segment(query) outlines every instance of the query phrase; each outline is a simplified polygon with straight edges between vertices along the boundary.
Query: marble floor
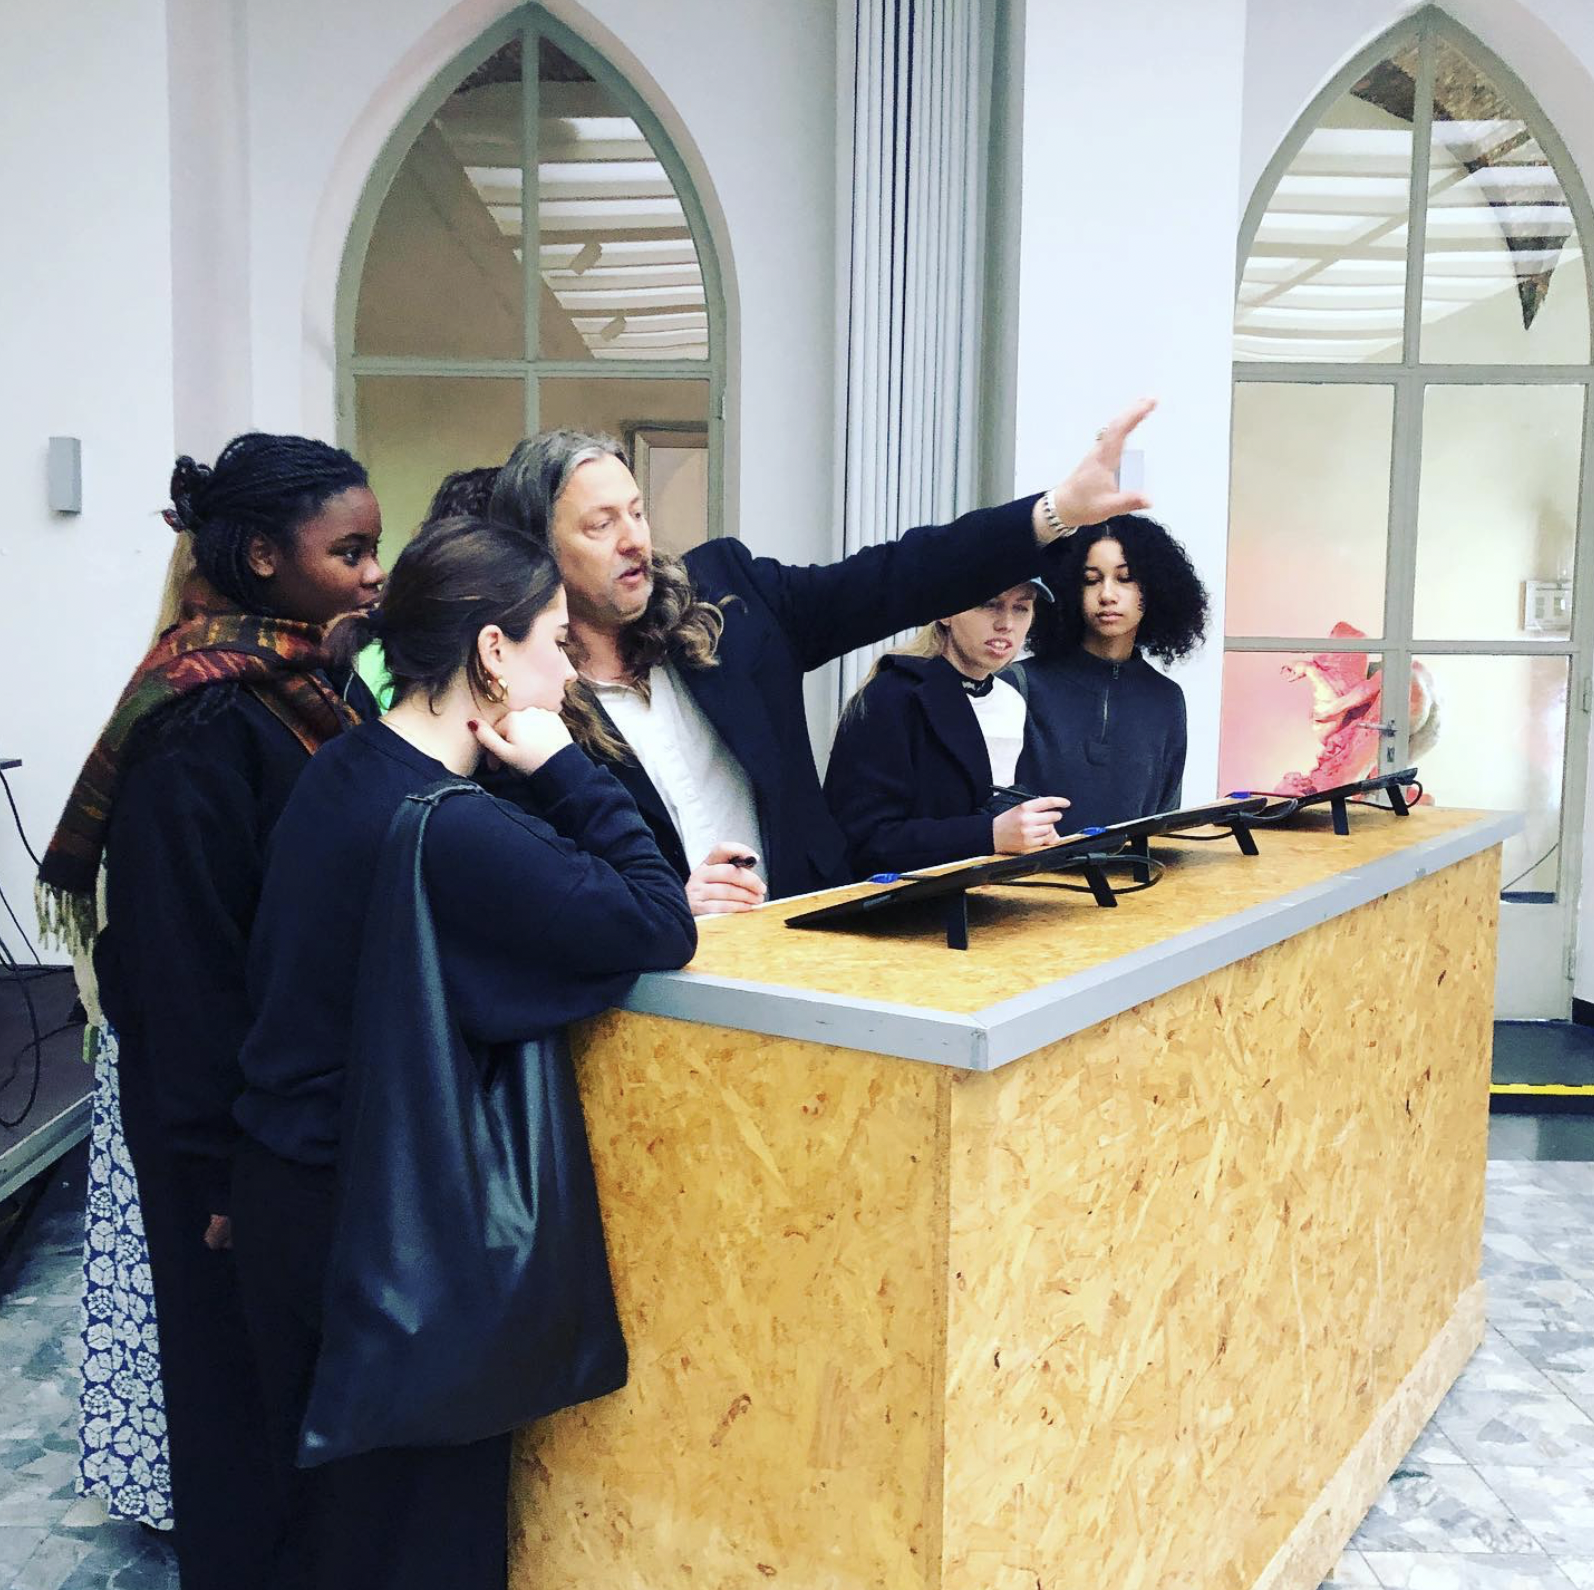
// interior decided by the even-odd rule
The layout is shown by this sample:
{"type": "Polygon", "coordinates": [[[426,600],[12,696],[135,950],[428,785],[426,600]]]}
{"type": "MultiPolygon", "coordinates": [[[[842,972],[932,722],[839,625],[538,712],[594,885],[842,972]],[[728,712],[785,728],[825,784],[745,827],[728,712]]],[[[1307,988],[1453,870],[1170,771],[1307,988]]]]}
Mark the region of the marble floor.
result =
{"type": "MultiPolygon", "coordinates": [[[[1383,1492],[1326,1586],[1418,1590],[1594,1590],[1594,1156],[1580,1162],[1490,1159],[1484,1270],[1491,1298],[1488,1338],[1383,1492]]],[[[73,1495],[82,1150],[59,1166],[21,1241],[0,1270],[0,1585],[17,1590],[177,1590],[168,1541],[136,1526],[107,1521],[99,1504],[73,1495]]],[[[1532,1151],[1516,1126],[1497,1120],[1492,1152],[1532,1151]]],[[[1571,1137],[1593,1156],[1594,1123],[1585,1117],[1571,1137]]]]}
{"type": "Polygon", "coordinates": [[[137,1525],[108,1520],[100,1503],[75,1496],[77,1367],[81,1361],[82,1218],[86,1156],[81,1145],[54,1168],[47,1188],[0,1272],[0,1585],[15,1590],[178,1590],[169,1540],[137,1525]]]}
{"type": "Polygon", "coordinates": [[[1489,1327],[1485,1341],[1385,1489],[1325,1587],[1380,1587],[1393,1590],[1594,1590],[1594,1162],[1490,1160],[1483,1269],[1489,1293],[1489,1327]]]}

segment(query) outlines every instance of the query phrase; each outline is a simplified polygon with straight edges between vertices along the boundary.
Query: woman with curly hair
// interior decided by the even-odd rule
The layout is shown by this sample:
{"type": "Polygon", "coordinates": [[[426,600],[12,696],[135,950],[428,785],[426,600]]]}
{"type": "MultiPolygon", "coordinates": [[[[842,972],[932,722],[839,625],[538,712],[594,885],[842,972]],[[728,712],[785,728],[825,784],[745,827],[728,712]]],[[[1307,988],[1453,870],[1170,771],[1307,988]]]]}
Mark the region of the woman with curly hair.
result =
{"type": "Polygon", "coordinates": [[[1024,788],[1051,790],[1069,798],[1068,825],[1078,830],[1178,808],[1186,754],[1186,710],[1181,687],[1147,662],[1145,653],[1168,665],[1187,656],[1202,643],[1208,618],[1208,594],[1182,546],[1156,521],[1138,514],[1113,517],[1060,543],[1047,560],[1046,577],[1058,599],[1038,615],[1032,638],[1034,657],[1023,665],[1029,704],[1024,750],[1018,765],[1018,781],[1024,788]]]}

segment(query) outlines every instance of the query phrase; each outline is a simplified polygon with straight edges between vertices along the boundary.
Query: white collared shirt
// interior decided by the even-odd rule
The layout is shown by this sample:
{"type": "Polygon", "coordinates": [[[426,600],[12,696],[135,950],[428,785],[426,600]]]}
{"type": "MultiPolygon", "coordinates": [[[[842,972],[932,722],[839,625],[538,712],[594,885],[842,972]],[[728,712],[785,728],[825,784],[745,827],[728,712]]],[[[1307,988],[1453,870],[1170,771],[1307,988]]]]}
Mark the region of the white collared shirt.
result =
{"type": "Polygon", "coordinates": [[[648,697],[631,685],[590,681],[599,699],[658,792],[681,839],[689,867],[696,868],[715,845],[728,840],[745,844],[760,855],[755,871],[767,882],[756,804],[747,774],[667,663],[650,669],[648,697]]]}
{"type": "Polygon", "coordinates": [[[990,692],[982,696],[968,696],[984,739],[991,766],[993,786],[1009,786],[1014,783],[1017,763],[1022,749],[1027,711],[1025,700],[1016,688],[1004,679],[996,677],[990,692]]]}

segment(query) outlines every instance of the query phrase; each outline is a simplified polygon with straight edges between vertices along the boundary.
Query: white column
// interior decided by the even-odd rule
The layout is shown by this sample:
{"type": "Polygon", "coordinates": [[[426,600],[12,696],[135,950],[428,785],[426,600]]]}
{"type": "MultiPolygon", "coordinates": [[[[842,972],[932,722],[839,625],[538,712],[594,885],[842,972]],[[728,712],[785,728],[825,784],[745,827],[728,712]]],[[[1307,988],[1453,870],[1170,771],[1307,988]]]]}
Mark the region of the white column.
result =
{"type": "Polygon", "coordinates": [[[1155,395],[1162,405],[1131,445],[1143,450],[1152,512],[1186,545],[1213,597],[1213,627],[1204,650],[1177,671],[1191,715],[1186,797],[1202,798],[1215,789],[1227,527],[1232,308],[1240,200],[1237,192],[1245,45],[1244,0],[1171,5],[1165,0],[1116,0],[1110,7],[1079,0],[1031,0],[1025,16],[1015,491],[1042,489],[1077,459],[1103,421],[1140,395],[1155,395]]]}
{"type": "MultiPolygon", "coordinates": [[[[22,758],[23,768],[8,775],[31,843],[41,855],[84,758],[150,638],[173,535],[161,520],[173,458],[168,87],[165,0],[125,0],[107,7],[15,0],[5,7],[0,69],[0,210],[9,222],[0,268],[6,378],[0,389],[0,498],[6,503],[0,556],[0,759],[22,758]],[[54,433],[82,439],[82,513],[52,514],[46,500],[47,438],[54,433]]],[[[0,887],[31,936],[34,868],[0,799],[0,887]]],[[[0,935],[19,958],[27,955],[9,915],[0,910],[0,935]]]]}

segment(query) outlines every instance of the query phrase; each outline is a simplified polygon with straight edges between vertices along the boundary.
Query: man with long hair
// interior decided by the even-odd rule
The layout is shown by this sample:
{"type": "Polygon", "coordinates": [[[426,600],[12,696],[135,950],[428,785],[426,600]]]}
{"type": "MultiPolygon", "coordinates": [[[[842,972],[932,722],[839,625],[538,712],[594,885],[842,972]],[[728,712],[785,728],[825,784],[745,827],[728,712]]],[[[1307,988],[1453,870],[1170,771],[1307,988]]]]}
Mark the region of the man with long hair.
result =
{"type": "Polygon", "coordinates": [[[798,567],[753,555],[733,537],[709,541],[678,559],[654,551],[641,496],[622,449],[612,439],[568,430],[547,431],[520,443],[497,475],[490,516],[545,540],[555,553],[566,586],[570,635],[581,676],[570,701],[578,739],[621,778],[683,880],[695,914],[728,912],[847,881],[847,842],[824,800],[810,745],[802,689],[804,674],[845,653],[983,600],[1036,574],[1041,549],[1080,527],[1149,505],[1141,494],[1119,490],[1117,472],[1125,440],[1154,405],[1144,400],[1113,420],[1069,477],[1046,493],[966,514],[949,526],[920,528],[826,566],[798,567]]]}

